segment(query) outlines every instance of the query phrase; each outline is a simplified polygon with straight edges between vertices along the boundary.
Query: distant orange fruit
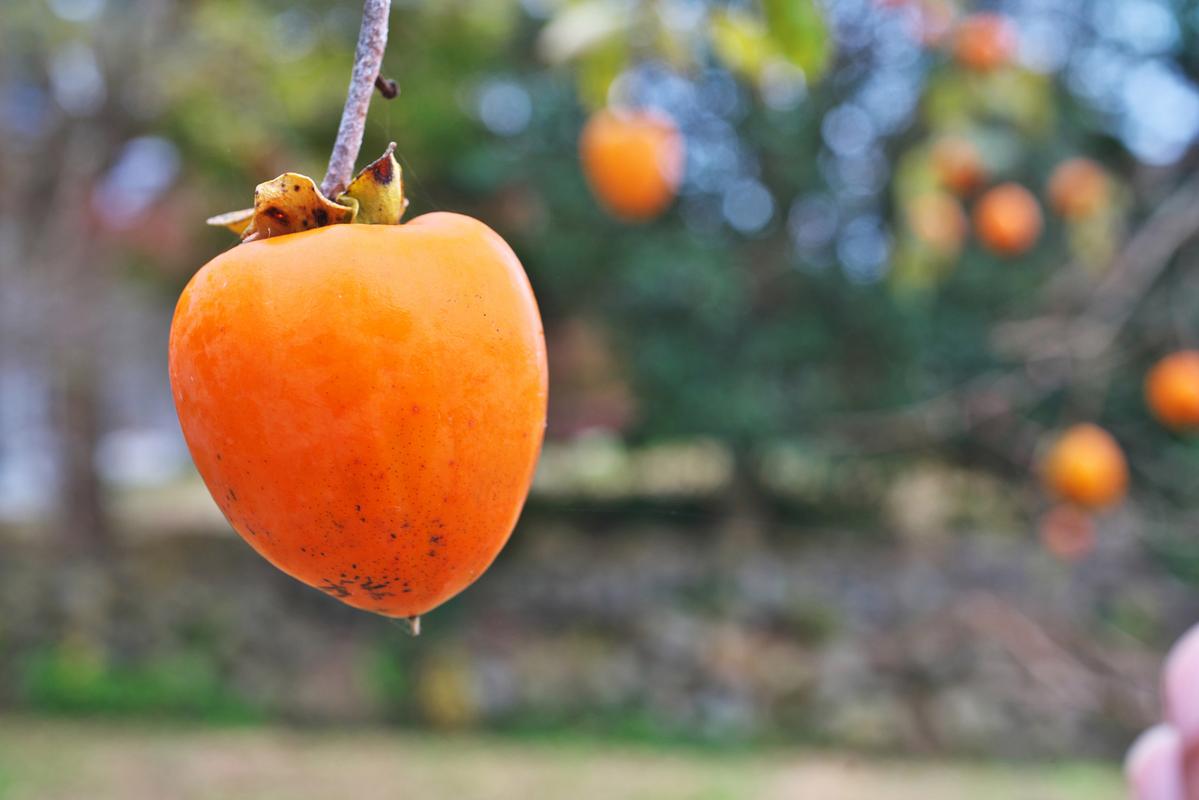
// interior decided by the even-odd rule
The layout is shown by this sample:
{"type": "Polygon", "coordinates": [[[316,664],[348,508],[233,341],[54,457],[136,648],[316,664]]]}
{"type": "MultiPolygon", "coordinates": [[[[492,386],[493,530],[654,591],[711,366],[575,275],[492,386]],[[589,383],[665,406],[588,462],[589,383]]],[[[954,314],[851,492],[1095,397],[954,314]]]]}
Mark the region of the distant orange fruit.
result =
{"type": "Polygon", "coordinates": [[[982,243],[996,253],[1006,256],[1022,255],[1034,246],[1042,231],[1043,219],[1039,204],[1031,192],[1019,184],[1008,182],[990,189],[977,202],[973,215],[975,230],[982,243]]]}
{"type": "Polygon", "coordinates": [[[683,173],[685,147],[683,138],[672,120],[658,112],[648,111],[603,110],[593,115],[584,128],[580,140],[580,155],[585,175],[596,197],[613,215],[629,221],[644,221],[656,217],[668,207],[676,195],[683,173]]]}
{"type": "Polygon", "coordinates": [[[932,168],[940,184],[953,193],[963,196],[971,194],[981,186],[986,178],[986,169],[977,148],[970,140],[957,136],[945,136],[938,140],[932,148],[931,157],[932,168]]]}
{"type": "Polygon", "coordinates": [[[1122,450],[1111,434],[1096,425],[1087,423],[1073,426],[1060,436],[1050,449],[1043,464],[1043,475],[1046,486],[1056,496],[1084,507],[1095,509],[1112,505],[1121,500],[1126,492],[1128,480],[1127,465],[1122,450]]]}
{"type": "Polygon", "coordinates": [[[966,18],[958,25],[953,44],[954,57],[961,66],[977,71],[991,71],[1008,64],[1016,50],[1017,39],[1015,27],[1006,16],[994,13],[977,13],[966,18]]]}
{"type": "Polygon", "coordinates": [[[1079,157],[1067,160],[1058,165],[1052,173],[1047,186],[1049,202],[1054,211],[1064,218],[1074,220],[1091,216],[1106,206],[1110,198],[1110,183],[1106,171],[1096,162],[1087,158],[1079,157]]]}
{"type": "Polygon", "coordinates": [[[1169,355],[1158,362],[1148,374],[1145,385],[1146,398],[1153,415],[1164,425],[1175,430],[1199,428],[1199,350],[1186,350],[1169,355]]]}
{"type": "Polygon", "coordinates": [[[917,238],[941,255],[954,256],[960,251],[968,229],[968,222],[959,202],[948,194],[938,192],[919,195],[911,201],[906,211],[909,226],[917,238]]]}
{"type": "Polygon", "coordinates": [[[1041,517],[1039,528],[1040,535],[1044,547],[1052,555],[1064,561],[1073,562],[1085,557],[1093,551],[1095,544],[1095,524],[1093,518],[1086,512],[1074,506],[1063,504],[1052,508],[1041,517]]]}

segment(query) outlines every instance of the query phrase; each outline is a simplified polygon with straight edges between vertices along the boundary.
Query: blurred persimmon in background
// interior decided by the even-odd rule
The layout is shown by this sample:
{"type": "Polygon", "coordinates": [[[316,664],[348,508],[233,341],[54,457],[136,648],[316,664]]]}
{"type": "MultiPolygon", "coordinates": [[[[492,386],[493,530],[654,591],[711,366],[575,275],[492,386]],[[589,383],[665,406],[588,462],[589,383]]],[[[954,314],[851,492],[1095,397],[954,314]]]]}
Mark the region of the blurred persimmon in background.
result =
{"type": "Polygon", "coordinates": [[[953,40],[953,53],[956,60],[963,67],[977,71],[990,71],[1008,65],[1016,48],[1016,31],[1009,19],[1003,15],[994,13],[977,13],[966,18],[959,24],[953,40]]]}
{"type": "Polygon", "coordinates": [[[968,230],[968,222],[960,204],[956,199],[946,193],[934,192],[920,195],[912,200],[907,209],[908,225],[916,236],[940,255],[953,256],[960,252],[968,230]]]}
{"type": "Polygon", "coordinates": [[[1053,443],[1043,462],[1043,476],[1047,489],[1057,497],[1091,509],[1108,507],[1120,501],[1126,493],[1128,481],[1128,469],[1122,449],[1111,434],[1097,425],[1086,423],[1073,426],[1067,430],[1053,443]]]}
{"type": "Polygon", "coordinates": [[[950,135],[941,138],[934,144],[931,154],[932,168],[940,184],[948,190],[960,196],[971,195],[986,181],[987,172],[984,162],[977,148],[970,140],[963,137],[950,135]]]}
{"type": "Polygon", "coordinates": [[[1176,430],[1199,428],[1199,350],[1184,350],[1167,356],[1158,362],[1148,374],[1145,386],[1146,399],[1153,414],[1163,425],[1176,430]]]}
{"type": "Polygon", "coordinates": [[[1076,220],[1090,217],[1107,206],[1110,201],[1111,190],[1109,178],[1105,170],[1093,160],[1082,157],[1065,160],[1053,170],[1047,186],[1049,204],[1055,213],[1068,220],[1076,220]]]}
{"type": "Polygon", "coordinates": [[[673,121],[659,111],[610,110],[598,111],[586,124],[580,137],[580,155],[587,180],[599,201],[615,216],[630,221],[645,221],[660,215],[673,201],[682,178],[684,162],[684,140],[673,121]]]}
{"type": "Polygon", "coordinates": [[[1071,562],[1079,560],[1090,554],[1094,550],[1096,536],[1095,523],[1091,515],[1076,506],[1061,503],[1049,509],[1041,518],[1039,528],[1042,544],[1050,554],[1064,561],[1071,562]]]}
{"type": "Polygon", "coordinates": [[[1000,255],[1015,256],[1025,253],[1035,245],[1042,231],[1043,219],[1039,204],[1033,194],[1019,184],[1008,182],[988,190],[977,202],[973,214],[975,230],[980,240],[987,248],[1000,255]]]}

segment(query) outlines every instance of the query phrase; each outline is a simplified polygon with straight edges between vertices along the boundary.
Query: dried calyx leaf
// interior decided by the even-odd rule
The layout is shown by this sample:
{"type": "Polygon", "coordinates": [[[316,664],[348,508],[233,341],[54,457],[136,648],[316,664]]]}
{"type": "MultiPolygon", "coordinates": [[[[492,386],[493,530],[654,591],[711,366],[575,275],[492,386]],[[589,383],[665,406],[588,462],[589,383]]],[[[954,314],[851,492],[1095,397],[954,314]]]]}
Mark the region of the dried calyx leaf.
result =
{"type": "Polygon", "coordinates": [[[395,144],[391,143],[381,157],[365,168],[353,179],[343,194],[338,197],[338,202],[353,206],[356,202],[358,211],[354,221],[367,224],[399,224],[408,204],[403,192],[401,168],[394,156],[395,144]]]}
{"type": "Polygon", "coordinates": [[[394,156],[395,143],[391,143],[382,156],[359,173],[336,202],[325,197],[311,178],[297,173],[286,173],[272,180],[259,184],[254,192],[254,208],[220,214],[208,219],[207,224],[227,228],[240,236],[243,242],[279,236],[328,225],[348,223],[381,224],[399,224],[408,203],[403,193],[400,166],[394,156]]]}

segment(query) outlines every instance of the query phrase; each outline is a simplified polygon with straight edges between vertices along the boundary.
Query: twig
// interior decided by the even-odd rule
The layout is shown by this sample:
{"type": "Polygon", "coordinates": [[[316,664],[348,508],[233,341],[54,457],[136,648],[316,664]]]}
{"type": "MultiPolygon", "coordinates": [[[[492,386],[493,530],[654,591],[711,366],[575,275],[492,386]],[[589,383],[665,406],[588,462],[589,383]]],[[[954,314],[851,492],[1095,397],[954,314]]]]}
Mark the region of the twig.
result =
{"type": "Polygon", "coordinates": [[[367,112],[381,66],[387,40],[390,0],[365,0],[362,23],[355,53],[355,59],[346,100],[327,172],[321,185],[321,190],[327,197],[335,198],[345,189],[351,178],[364,135],[367,112]]]}

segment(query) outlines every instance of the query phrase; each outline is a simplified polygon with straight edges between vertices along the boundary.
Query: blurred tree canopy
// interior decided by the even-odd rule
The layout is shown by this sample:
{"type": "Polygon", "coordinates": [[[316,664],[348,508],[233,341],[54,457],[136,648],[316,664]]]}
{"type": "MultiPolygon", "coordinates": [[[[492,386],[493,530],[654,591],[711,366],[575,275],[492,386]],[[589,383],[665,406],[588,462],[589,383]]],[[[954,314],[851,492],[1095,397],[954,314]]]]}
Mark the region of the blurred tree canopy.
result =
{"type": "MultiPolygon", "coordinates": [[[[1143,374],[1151,360],[1195,341],[1199,282],[1190,268],[1199,186],[1189,179],[1199,123],[1194,9],[1159,0],[989,4],[1012,25],[1011,60],[984,70],[963,62],[959,33],[974,8],[948,0],[579,0],[407,0],[395,3],[384,73],[401,84],[397,100],[373,102],[364,155],[397,140],[414,214],[442,208],[476,214],[509,238],[531,275],[554,347],[571,330],[611,356],[598,368],[630,387],[629,409],[612,425],[636,441],[714,434],[746,453],[780,439],[831,451],[915,451],[934,448],[1024,473],[1043,431],[1083,418],[1109,425],[1129,451],[1135,472],[1164,500],[1194,496],[1199,447],[1153,424],[1140,397],[1143,374]],[[687,172],[675,209],[653,223],[632,227],[605,216],[588,191],[577,158],[577,138],[587,114],[610,102],[651,106],[671,115],[687,139],[687,172]],[[994,255],[966,229],[978,190],[1011,180],[1030,189],[1044,210],[1045,230],[1034,248],[1016,259],[994,255]],[[1100,162],[1113,187],[1101,210],[1083,219],[1064,220],[1049,209],[1045,185],[1056,164],[1079,155],[1100,162]],[[958,198],[938,171],[938,143],[949,136],[968,143],[983,165],[982,185],[958,198]]],[[[88,350],[107,318],[92,303],[106,281],[131,280],[152,288],[166,306],[199,264],[230,243],[225,233],[200,228],[205,215],[245,205],[255,184],[289,169],[320,177],[335,132],[359,18],[358,3],[215,0],[16,0],[0,11],[0,180],[4,217],[5,338],[20,359],[51,365],[62,403],[105,377],[88,350]]],[[[101,403],[95,388],[83,391],[83,406],[101,403]]]]}

